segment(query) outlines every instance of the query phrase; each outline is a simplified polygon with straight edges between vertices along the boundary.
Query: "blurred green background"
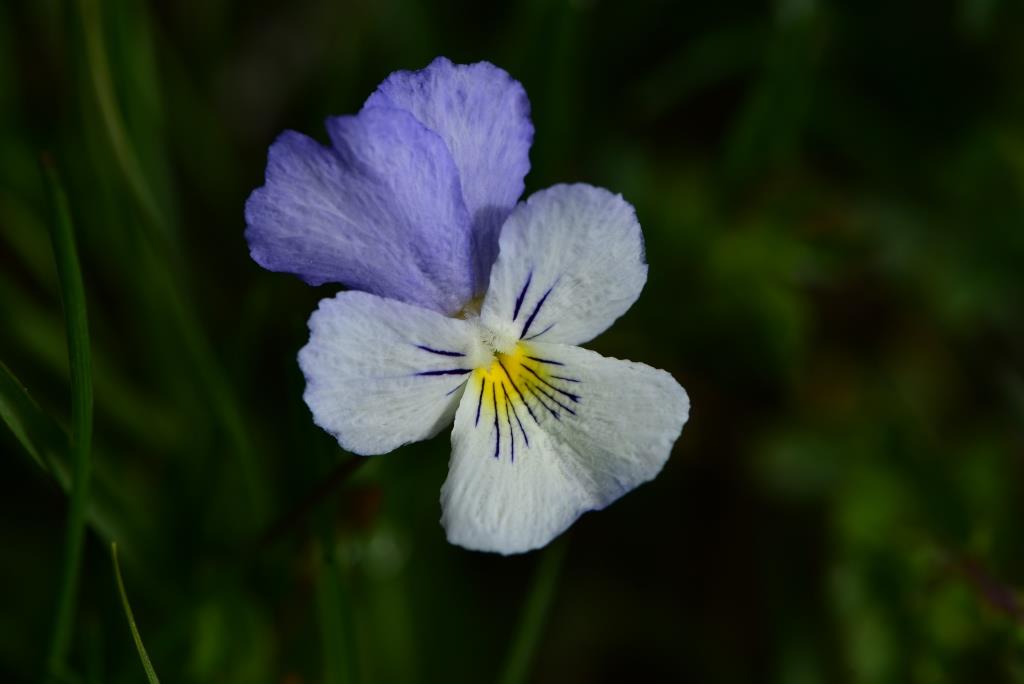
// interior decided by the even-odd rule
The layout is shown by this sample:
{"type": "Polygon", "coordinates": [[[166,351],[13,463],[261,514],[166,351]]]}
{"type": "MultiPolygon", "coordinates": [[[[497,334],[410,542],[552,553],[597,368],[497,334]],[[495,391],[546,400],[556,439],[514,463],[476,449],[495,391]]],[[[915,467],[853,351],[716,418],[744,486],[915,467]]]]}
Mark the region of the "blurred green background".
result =
{"type": "Polygon", "coordinates": [[[0,384],[0,463],[0,681],[42,681],[63,560],[71,393],[61,292],[49,236],[54,214],[37,161],[48,150],[62,177],[77,235],[88,307],[95,400],[93,483],[78,595],[62,682],[139,682],[144,677],[117,593],[108,545],[118,541],[128,595],[156,670],[164,682],[512,682],[635,682],[1024,682],[1024,547],[1020,544],[1024,494],[1024,5],[1010,0],[686,3],[605,1],[435,4],[406,0],[106,2],[0,2],[0,359],[17,381],[0,384]],[[461,62],[487,59],[509,70],[528,89],[536,130],[527,193],[559,181],[585,181],[621,192],[637,209],[648,243],[651,278],[637,306],[591,347],[669,370],[691,393],[692,417],[663,474],[602,513],[585,515],[557,546],[508,560],[447,545],[437,520],[449,449],[447,434],[349,469],[349,458],[308,416],[295,357],[318,299],[334,293],[255,266],[243,239],[245,198],[262,181],[267,146],[286,127],[323,139],[327,115],[353,112],[390,71],[424,66],[439,53],[461,62]],[[22,443],[45,452],[41,468],[22,443]]]}

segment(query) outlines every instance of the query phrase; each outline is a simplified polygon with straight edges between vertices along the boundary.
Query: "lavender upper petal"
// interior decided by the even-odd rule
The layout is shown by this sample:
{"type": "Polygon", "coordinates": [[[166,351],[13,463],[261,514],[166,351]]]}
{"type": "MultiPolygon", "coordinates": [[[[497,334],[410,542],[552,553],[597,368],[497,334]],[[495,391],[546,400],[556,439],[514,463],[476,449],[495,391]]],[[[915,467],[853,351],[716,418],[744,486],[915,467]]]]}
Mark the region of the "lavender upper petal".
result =
{"type": "Polygon", "coordinates": [[[326,147],[295,131],[285,131],[270,147],[265,185],[253,191],[246,204],[247,238],[253,259],[267,269],[295,273],[312,285],[335,282],[360,290],[426,307],[446,314],[456,311],[476,293],[477,279],[471,220],[463,199],[458,170],[443,140],[406,111],[393,108],[373,107],[362,110],[358,115],[332,118],[326,123],[334,147],[326,147]]]}
{"type": "Polygon", "coordinates": [[[444,139],[459,170],[464,199],[473,221],[479,278],[477,285],[479,294],[486,289],[490,268],[497,255],[497,242],[502,224],[524,191],[524,179],[530,168],[529,152],[534,132],[527,95],[522,85],[503,70],[487,62],[459,66],[440,56],[424,69],[417,71],[398,71],[389,76],[367,100],[365,107],[387,106],[405,109],[444,139]]]}

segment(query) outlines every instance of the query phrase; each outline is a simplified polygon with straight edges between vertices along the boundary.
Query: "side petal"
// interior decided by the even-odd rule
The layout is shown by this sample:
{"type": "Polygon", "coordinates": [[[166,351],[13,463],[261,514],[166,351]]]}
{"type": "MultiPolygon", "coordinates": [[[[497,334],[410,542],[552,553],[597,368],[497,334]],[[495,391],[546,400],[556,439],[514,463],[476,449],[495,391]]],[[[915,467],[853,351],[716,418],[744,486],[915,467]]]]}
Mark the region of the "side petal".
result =
{"type": "Polygon", "coordinates": [[[328,148],[303,135],[289,131],[281,135],[270,148],[265,185],[253,192],[246,203],[247,238],[253,259],[269,270],[295,273],[314,286],[329,281],[447,313],[456,311],[475,294],[477,278],[470,221],[462,196],[456,167],[443,141],[405,111],[372,108],[352,117],[339,117],[327,121],[334,148],[328,148]]]}
{"type": "Polygon", "coordinates": [[[588,341],[606,329],[634,303],[646,281],[647,274],[642,233],[633,208],[618,195],[584,184],[554,186],[536,193],[514,210],[502,230],[499,255],[493,271],[482,311],[482,323],[512,339],[578,344],[588,341]]]}
{"type": "Polygon", "coordinates": [[[361,455],[383,454],[409,442],[427,439],[449,424],[471,372],[476,341],[470,324],[422,308],[360,292],[344,292],[322,301],[309,320],[310,338],[297,357],[307,382],[304,397],[317,425],[335,436],[343,448],[361,455]]]}
{"type": "Polygon", "coordinates": [[[442,489],[442,523],[451,542],[471,549],[511,554],[542,547],[563,531],[585,511],[603,508],[640,484],[655,478],[665,463],[689,413],[689,400],[684,389],[666,372],[637,363],[606,358],[587,350],[566,345],[533,344],[501,359],[501,375],[477,370],[468,385],[456,415],[452,436],[453,450],[448,477],[442,489]]]}
{"type": "Polygon", "coordinates": [[[486,287],[488,272],[496,257],[498,236],[503,222],[523,192],[524,179],[530,168],[529,153],[534,131],[530,116],[530,105],[524,88],[505,71],[487,62],[459,66],[440,56],[421,71],[398,71],[389,76],[368,99],[365,106],[387,106],[405,109],[446,141],[460,173],[463,194],[474,224],[481,279],[478,285],[481,294],[486,287]]]}

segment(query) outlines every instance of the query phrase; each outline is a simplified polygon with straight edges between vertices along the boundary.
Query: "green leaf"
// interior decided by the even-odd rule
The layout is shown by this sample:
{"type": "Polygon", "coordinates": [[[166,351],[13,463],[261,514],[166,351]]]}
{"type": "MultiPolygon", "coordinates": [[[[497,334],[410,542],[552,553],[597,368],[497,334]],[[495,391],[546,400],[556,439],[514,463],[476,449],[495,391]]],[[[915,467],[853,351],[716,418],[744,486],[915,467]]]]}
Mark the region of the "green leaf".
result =
{"type": "Polygon", "coordinates": [[[55,460],[60,459],[66,452],[66,437],[55,423],[42,413],[25,388],[4,364],[0,361],[0,419],[5,423],[28,454],[41,468],[48,471],[53,469],[55,460]]]}
{"type": "Polygon", "coordinates": [[[89,496],[93,415],[93,397],[90,349],[84,288],[67,200],[53,164],[44,158],[44,172],[53,216],[50,224],[52,245],[59,279],[67,332],[71,393],[72,426],[71,439],[72,470],[70,503],[60,584],[58,588],[56,612],[47,661],[49,674],[62,672],[71,635],[89,496]]]}
{"type": "Polygon", "coordinates": [[[111,551],[117,585],[119,593],[133,639],[148,680],[149,684],[158,684],[159,680],[153,667],[138,630],[130,604],[128,600],[118,560],[117,547],[116,542],[111,542],[111,551]]]}

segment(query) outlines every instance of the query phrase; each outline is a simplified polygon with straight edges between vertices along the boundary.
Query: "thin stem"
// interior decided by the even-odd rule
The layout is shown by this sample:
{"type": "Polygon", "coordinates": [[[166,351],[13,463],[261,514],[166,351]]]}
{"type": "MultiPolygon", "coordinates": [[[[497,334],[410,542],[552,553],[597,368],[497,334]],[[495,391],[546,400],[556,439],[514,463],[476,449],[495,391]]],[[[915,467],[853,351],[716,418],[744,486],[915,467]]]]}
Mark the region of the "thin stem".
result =
{"type": "Polygon", "coordinates": [[[1018,592],[1013,588],[998,581],[978,560],[966,557],[954,561],[953,566],[967,579],[978,594],[994,609],[1012,620],[1019,625],[1024,625],[1024,605],[1018,597],[1018,592]]]}
{"type": "Polygon", "coordinates": [[[324,479],[311,490],[291,509],[273,524],[260,536],[255,545],[256,551],[262,551],[299,525],[309,516],[319,503],[348,480],[361,466],[369,460],[365,457],[355,456],[338,464],[324,479]]]}
{"type": "Polygon", "coordinates": [[[43,168],[53,214],[50,224],[51,240],[60,284],[61,296],[66,322],[71,394],[72,427],[70,445],[72,460],[71,491],[62,568],[53,628],[47,659],[47,671],[52,678],[63,670],[71,635],[84,537],[91,470],[91,451],[93,420],[93,394],[90,349],[84,288],[67,199],[52,161],[44,157],[43,168]]]}
{"type": "Polygon", "coordinates": [[[323,681],[327,684],[340,684],[357,680],[357,669],[355,660],[354,627],[351,602],[352,594],[345,582],[347,574],[339,563],[335,551],[336,544],[330,523],[323,520],[321,538],[314,551],[318,556],[317,579],[317,596],[323,664],[323,681]]]}
{"type": "Polygon", "coordinates": [[[149,684],[160,684],[147,652],[141,639],[127,595],[124,584],[118,560],[117,546],[116,542],[111,542],[111,551],[117,586],[122,603],[133,639],[148,680],[149,684]]]}
{"type": "Polygon", "coordinates": [[[507,655],[502,675],[498,681],[502,684],[520,684],[526,681],[531,669],[539,641],[542,637],[548,614],[556,592],[557,583],[566,553],[567,540],[563,538],[555,542],[544,550],[535,573],[512,645],[507,655]]]}

